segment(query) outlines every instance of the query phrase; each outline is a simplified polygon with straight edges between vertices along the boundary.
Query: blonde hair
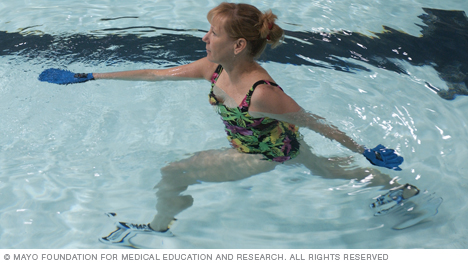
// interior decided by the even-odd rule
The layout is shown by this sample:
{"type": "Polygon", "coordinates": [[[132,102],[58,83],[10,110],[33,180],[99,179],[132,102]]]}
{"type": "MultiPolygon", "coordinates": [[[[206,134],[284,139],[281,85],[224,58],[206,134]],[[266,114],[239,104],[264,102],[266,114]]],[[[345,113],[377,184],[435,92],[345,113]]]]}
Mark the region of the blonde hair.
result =
{"type": "Polygon", "coordinates": [[[224,22],[224,28],[229,36],[234,39],[243,38],[247,41],[250,54],[253,58],[258,58],[264,50],[267,44],[271,44],[272,48],[274,48],[279,45],[284,33],[282,29],[277,25],[275,23],[277,16],[273,14],[271,10],[269,10],[264,13],[253,6],[248,4],[239,4],[223,2],[218,6],[208,12],[207,18],[210,23],[215,19],[218,19],[224,22]]]}

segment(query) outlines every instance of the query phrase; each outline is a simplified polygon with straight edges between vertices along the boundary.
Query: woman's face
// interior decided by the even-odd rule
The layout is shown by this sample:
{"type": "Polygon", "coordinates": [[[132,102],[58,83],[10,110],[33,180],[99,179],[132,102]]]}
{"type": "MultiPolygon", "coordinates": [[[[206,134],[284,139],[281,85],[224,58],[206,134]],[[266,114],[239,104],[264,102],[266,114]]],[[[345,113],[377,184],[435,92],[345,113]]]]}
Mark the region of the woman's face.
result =
{"type": "Polygon", "coordinates": [[[236,40],[228,36],[227,32],[224,29],[224,25],[221,20],[214,18],[211,22],[211,26],[209,32],[201,39],[206,43],[206,47],[207,55],[208,60],[214,63],[221,64],[228,60],[232,60],[234,56],[234,51],[236,40]]]}

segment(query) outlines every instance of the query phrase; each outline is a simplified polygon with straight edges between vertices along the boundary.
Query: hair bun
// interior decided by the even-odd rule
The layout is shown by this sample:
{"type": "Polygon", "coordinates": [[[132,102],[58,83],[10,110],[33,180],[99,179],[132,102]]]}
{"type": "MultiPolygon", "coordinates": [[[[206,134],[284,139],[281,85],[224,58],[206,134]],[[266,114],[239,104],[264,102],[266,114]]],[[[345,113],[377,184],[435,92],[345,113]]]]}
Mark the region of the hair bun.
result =
{"type": "Polygon", "coordinates": [[[260,30],[260,33],[261,37],[267,39],[267,42],[272,45],[273,48],[280,44],[280,42],[283,37],[284,32],[275,22],[277,18],[278,17],[274,14],[273,14],[271,10],[269,10],[265,12],[261,18],[261,22],[260,23],[262,26],[260,30]]]}

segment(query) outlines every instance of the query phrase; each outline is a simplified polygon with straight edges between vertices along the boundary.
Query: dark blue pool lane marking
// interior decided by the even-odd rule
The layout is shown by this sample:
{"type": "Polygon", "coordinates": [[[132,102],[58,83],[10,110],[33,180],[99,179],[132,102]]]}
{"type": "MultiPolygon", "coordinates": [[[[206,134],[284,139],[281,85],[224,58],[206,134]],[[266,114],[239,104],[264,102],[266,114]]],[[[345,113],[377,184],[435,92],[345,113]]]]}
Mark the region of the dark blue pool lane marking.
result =
{"type": "MultiPolygon", "coordinates": [[[[440,78],[444,80],[449,88],[448,90],[442,90],[427,82],[426,86],[437,92],[442,99],[452,100],[458,95],[468,95],[468,19],[465,12],[430,9],[424,8],[425,13],[419,16],[423,23],[421,32],[423,36],[415,36],[384,26],[384,31],[372,37],[356,33],[343,31],[331,34],[300,32],[287,32],[288,36],[313,44],[312,46],[287,39],[288,45],[284,45],[284,49],[269,50],[265,54],[267,60],[278,61],[275,57],[283,58],[284,54],[288,54],[291,44],[298,47],[292,48],[304,57],[326,62],[335,67],[344,66],[333,59],[352,58],[373,65],[373,66],[400,73],[407,74],[405,68],[395,61],[404,60],[415,66],[431,65],[438,73],[440,78]]],[[[349,65],[350,71],[359,70],[354,65],[349,65]]],[[[290,62],[296,64],[300,63],[290,62]]]]}
{"type": "MultiPolygon", "coordinates": [[[[275,49],[267,49],[259,60],[288,64],[314,66],[352,73],[359,71],[372,71],[365,64],[407,75],[406,69],[397,60],[403,60],[415,66],[431,65],[447,84],[449,90],[442,90],[429,83],[425,83],[442,98],[452,100],[458,95],[468,95],[468,19],[465,12],[430,9],[425,8],[423,14],[418,17],[422,20],[422,36],[415,36],[384,26],[384,31],[370,36],[352,32],[343,31],[332,33],[286,31],[286,43],[275,49]],[[353,64],[352,60],[361,61],[353,64]]],[[[26,34],[19,32],[0,32],[0,56],[14,55],[20,64],[24,60],[48,66],[65,67],[70,64],[78,62],[89,64],[103,63],[110,65],[125,62],[139,62],[172,66],[196,60],[205,56],[205,44],[189,30],[176,30],[149,26],[147,27],[113,28],[93,32],[89,35],[76,34],[70,35],[26,34]],[[152,36],[144,36],[149,32],[161,31],[168,32],[178,31],[177,34],[163,34],[152,36]]]]}

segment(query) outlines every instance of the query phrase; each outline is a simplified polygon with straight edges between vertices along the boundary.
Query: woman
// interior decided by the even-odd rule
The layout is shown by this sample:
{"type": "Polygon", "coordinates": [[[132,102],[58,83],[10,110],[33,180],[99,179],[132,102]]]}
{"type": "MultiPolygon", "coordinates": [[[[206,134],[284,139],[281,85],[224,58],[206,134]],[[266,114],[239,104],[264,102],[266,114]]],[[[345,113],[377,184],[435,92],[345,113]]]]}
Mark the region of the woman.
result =
{"type": "Polygon", "coordinates": [[[263,13],[253,6],[245,4],[222,3],[208,13],[207,18],[211,25],[209,32],[203,37],[206,47],[207,56],[195,62],[169,69],[151,70],[142,70],[108,73],[75,74],[57,70],[49,70],[41,73],[40,80],[63,84],[81,82],[94,79],[149,80],[147,81],[168,80],[205,79],[212,82],[209,102],[216,107],[225,125],[228,138],[233,148],[229,149],[200,152],[187,159],[172,163],[162,169],[162,179],[157,185],[157,214],[151,223],[144,225],[117,223],[117,230],[101,240],[107,242],[120,242],[137,232],[170,233],[168,229],[176,214],[191,206],[193,201],[192,197],[180,195],[190,185],[205,182],[217,182],[237,180],[274,169],[280,163],[291,164],[302,163],[315,174],[330,178],[363,179],[373,177],[369,185],[381,185],[387,188],[395,187],[387,194],[379,198],[372,206],[378,206],[391,202],[398,203],[419,193],[417,188],[408,184],[403,186],[391,181],[390,177],[376,170],[357,168],[352,170],[341,168],[350,160],[332,161],[327,158],[314,155],[301,138],[297,127],[306,127],[340,143],[352,151],[363,154],[373,164],[396,170],[402,170],[397,166],[404,161],[391,150],[380,145],[372,150],[366,149],[335,127],[326,123],[325,119],[306,112],[278,86],[268,72],[255,61],[269,43],[274,47],[279,44],[283,36],[283,31],[275,22],[276,16],[270,11],[263,13]]]}

